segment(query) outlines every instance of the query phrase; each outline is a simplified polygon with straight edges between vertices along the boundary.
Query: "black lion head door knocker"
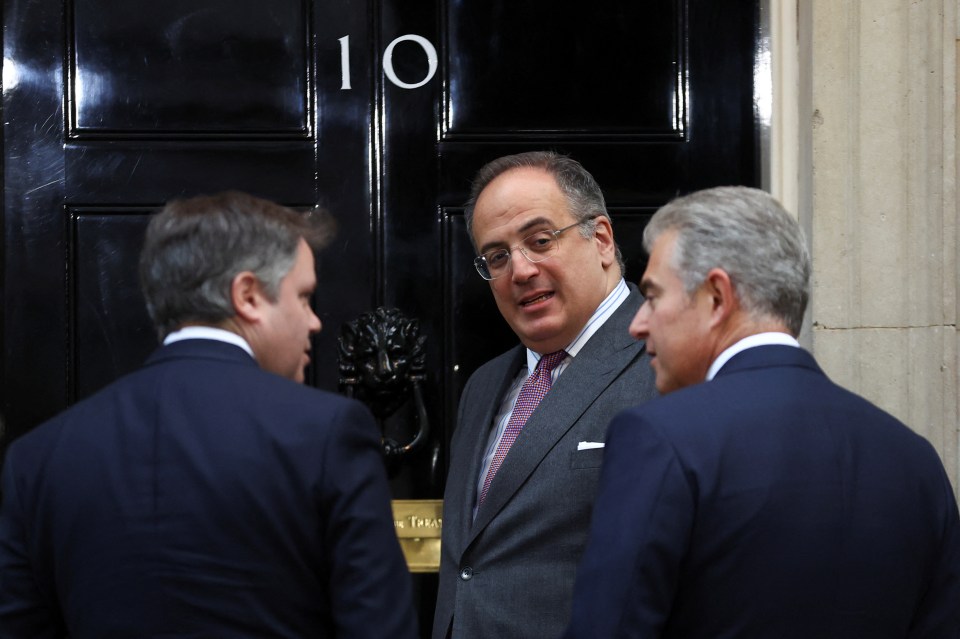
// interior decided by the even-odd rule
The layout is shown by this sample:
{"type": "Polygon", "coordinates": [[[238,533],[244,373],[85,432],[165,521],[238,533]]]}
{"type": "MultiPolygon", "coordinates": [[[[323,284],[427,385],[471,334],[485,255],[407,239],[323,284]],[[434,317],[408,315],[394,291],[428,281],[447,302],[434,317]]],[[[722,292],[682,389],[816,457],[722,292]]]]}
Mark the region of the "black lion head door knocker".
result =
{"type": "Polygon", "coordinates": [[[422,385],[425,379],[425,337],[420,335],[418,320],[405,318],[399,310],[380,307],[342,326],[339,341],[339,381],[341,392],[366,404],[380,423],[383,435],[383,447],[390,476],[395,475],[404,459],[424,446],[429,434],[428,416],[424,402],[422,385]],[[416,423],[412,436],[409,427],[387,428],[387,420],[411,400],[416,423]]]}

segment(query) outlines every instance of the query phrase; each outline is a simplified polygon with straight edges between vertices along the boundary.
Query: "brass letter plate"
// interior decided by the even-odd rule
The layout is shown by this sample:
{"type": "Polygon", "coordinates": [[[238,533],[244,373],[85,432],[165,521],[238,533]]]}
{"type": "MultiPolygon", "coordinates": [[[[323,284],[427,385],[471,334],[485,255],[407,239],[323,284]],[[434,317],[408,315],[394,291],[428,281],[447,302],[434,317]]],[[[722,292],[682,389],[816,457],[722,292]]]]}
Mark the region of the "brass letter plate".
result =
{"type": "Polygon", "coordinates": [[[392,500],[393,517],[396,532],[409,569],[413,573],[439,572],[442,520],[442,512],[443,500],[392,500]]]}

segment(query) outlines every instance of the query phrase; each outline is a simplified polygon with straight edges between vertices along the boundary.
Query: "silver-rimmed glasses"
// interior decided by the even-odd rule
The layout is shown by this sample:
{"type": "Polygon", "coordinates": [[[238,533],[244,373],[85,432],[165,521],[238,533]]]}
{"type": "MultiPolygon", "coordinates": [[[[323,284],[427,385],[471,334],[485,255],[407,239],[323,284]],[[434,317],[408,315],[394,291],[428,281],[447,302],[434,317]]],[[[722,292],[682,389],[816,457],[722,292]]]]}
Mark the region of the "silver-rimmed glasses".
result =
{"type": "Polygon", "coordinates": [[[596,217],[593,216],[557,230],[545,230],[534,233],[526,237],[518,244],[507,248],[499,248],[488,251],[475,258],[473,263],[478,273],[486,280],[493,280],[505,274],[510,269],[512,252],[518,249],[525,259],[532,263],[542,262],[559,251],[559,237],[563,232],[590,221],[596,217]]]}

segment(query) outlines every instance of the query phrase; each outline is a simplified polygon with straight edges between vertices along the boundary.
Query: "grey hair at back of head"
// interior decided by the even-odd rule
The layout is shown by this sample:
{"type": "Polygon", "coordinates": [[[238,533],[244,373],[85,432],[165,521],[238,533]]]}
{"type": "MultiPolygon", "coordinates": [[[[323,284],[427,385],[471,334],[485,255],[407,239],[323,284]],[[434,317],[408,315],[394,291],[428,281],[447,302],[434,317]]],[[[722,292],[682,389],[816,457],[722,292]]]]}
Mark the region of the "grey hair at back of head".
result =
{"type": "Polygon", "coordinates": [[[313,249],[321,248],[332,236],[334,229],[332,218],[318,210],[311,214],[302,214],[280,205],[245,193],[232,191],[171,201],[149,222],[140,259],[140,279],[149,314],[161,338],[187,323],[216,325],[235,315],[231,294],[232,281],[238,273],[249,271],[254,274],[271,300],[275,300],[282,279],[292,268],[300,240],[304,239],[313,249]]]}
{"type": "MultiPolygon", "coordinates": [[[[575,220],[582,223],[599,216],[610,218],[602,191],[593,176],[577,161],[567,156],[551,151],[532,151],[518,154],[505,156],[492,160],[481,168],[474,178],[469,199],[466,204],[464,214],[466,226],[471,238],[474,209],[481,192],[495,179],[510,170],[520,168],[539,168],[550,174],[554,179],[567,202],[569,210],[575,220]]],[[[592,237],[596,223],[584,223],[580,228],[581,235],[586,238],[592,237]]],[[[616,258],[622,274],[625,267],[619,246],[616,246],[616,258]]]]}
{"type": "Polygon", "coordinates": [[[805,239],[799,225],[770,194],[756,188],[734,186],[706,189],[675,199],[657,211],[644,231],[644,246],[649,254],[657,238],[669,230],[678,232],[671,265],[678,273],[688,294],[692,294],[705,280],[710,269],[720,268],[729,275],[742,305],[752,316],[774,318],[783,322],[794,336],[799,335],[809,297],[810,259],[805,239]]]}

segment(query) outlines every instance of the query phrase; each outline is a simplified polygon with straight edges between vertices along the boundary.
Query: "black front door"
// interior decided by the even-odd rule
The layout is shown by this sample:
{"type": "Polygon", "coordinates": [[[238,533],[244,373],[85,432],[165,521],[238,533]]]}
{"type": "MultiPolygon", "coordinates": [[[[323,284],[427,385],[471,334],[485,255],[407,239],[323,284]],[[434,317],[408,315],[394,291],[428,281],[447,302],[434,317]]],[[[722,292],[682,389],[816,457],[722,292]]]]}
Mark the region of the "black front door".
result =
{"type": "Polygon", "coordinates": [[[396,489],[398,497],[437,498],[459,393],[476,366],[516,342],[471,264],[473,250],[463,228],[462,209],[473,173],[485,162],[503,154],[547,147],[572,155],[594,173],[607,198],[632,281],[643,272],[640,232],[654,210],[676,194],[718,184],[759,184],[758,125],[753,91],[760,3],[701,0],[544,0],[469,2],[458,0],[268,0],[4,0],[3,114],[2,407],[8,441],[138,365],[156,345],[138,290],[136,262],[143,230],[150,214],[169,198],[236,188],[295,207],[324,206],[339,220],[337,241],[317,258],[319,290],[314,304],[326,328],[317,338],[309,384],[337,391],[337,336],[342,325],[379,306],[390,307],[418,320],[426,342],[424,395],[439,458],[422,455],[396,489]]]}

